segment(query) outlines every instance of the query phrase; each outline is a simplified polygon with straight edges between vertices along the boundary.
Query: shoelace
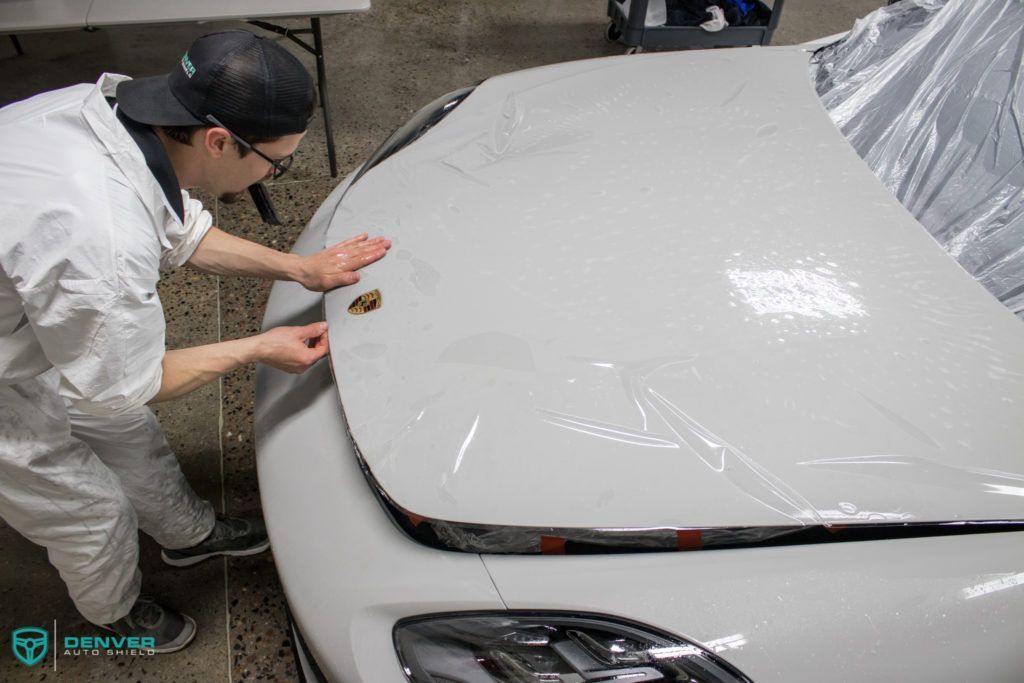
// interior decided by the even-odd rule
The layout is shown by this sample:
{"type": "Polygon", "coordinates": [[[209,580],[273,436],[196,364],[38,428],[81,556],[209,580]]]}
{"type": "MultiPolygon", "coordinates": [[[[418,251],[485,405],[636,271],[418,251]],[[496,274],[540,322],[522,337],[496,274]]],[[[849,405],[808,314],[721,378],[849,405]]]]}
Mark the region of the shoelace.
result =
{"type": "Polygon", "coordinates": [[[248,530],[248,525],[245,521],[236,519],[218,517],[213,530],[207,540],[207,542],[214,542],[233,538],[240,535],[244,535],[248,530]]]}

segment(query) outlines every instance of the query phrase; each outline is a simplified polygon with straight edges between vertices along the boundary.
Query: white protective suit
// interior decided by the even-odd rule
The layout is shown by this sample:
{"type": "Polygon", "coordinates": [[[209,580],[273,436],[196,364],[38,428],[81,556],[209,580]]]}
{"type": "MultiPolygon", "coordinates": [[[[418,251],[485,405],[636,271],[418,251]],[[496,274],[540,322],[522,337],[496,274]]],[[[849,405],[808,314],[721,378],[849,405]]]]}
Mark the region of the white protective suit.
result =
{"type": "Polygon", "coordinates": [[[139,593],[138,527],[169,549],[188,547],[200,542],[214,526],[214,510],[189,487],[152,413],[144,406],[160,389],[165,323],[156,288],[160,270],[184,265],[213,222],[200,203],[183,192],[184,221],[172,210],[139,149],[106,102],[124,76],[105,74],[95,86],[84,84],[42,94],[0,110],[0,402],[0,517],[24,536],[46,548],[84,618],[101,625],[126,616],[139,593]]]}

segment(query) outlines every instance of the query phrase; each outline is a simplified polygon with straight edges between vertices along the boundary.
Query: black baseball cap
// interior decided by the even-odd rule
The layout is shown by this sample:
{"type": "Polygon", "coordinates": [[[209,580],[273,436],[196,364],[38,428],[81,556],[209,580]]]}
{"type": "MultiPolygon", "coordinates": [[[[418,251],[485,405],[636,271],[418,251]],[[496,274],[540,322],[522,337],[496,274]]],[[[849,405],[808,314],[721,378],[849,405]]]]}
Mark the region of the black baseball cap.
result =
{"type": "Polygon", "coordinates": [[[196,40],[181,59],[177,68],[164,75],[123,81],[117,86],[116,97],[120,109],[130,118],[141,123],[160,126],[212,125],[206,117],[210,114],[239,135],[269,139],[305,131],[313,115],[315,96],[312,79],[299,60],[287,50],[272,41],[244,30],[229,30],[204,35],[196,40]]]}

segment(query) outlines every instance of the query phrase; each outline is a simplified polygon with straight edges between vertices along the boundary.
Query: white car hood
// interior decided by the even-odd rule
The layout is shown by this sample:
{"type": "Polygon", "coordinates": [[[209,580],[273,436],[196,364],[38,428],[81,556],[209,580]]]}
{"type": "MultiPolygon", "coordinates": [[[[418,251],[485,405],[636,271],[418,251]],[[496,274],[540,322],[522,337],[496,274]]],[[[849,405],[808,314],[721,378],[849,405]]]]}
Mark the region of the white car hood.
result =
{"type": "Polygon", "coordinates": [[[957,265],[879,183],[831,123],[809,82],[806,51],[790,48],[747,48],[602,59],[541,68],[489,79],[426,136],[374,168],[349,189],[331,222],[329,242],[363,231],[390,236],[395,244],[387,258],[365,270],[360,283],[325,297],[334,372],[352,437],[373,477],[394,503],[417,516],[476,524],[605,528],[699,527],[1023,518],[1024,509],[1024,326],[957,265]],[[382,308],[359,316],[346,310],[357,295],[375,288],[382,294],[382,308]]]}

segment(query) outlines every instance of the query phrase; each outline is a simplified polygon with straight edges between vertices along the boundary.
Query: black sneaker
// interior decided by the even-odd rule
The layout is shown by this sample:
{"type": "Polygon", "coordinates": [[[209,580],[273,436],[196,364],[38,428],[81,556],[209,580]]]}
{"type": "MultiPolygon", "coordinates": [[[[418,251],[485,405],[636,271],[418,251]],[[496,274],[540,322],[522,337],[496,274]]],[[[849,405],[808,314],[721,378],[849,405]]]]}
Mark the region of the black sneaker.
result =
{"type": "Polygon", "coordinates": [[[204,541],[189,548],[171,550],[163,549],[161,555],[165,563],[178,567],[189,566],[210,558],[220,556],[246,556],[261,553],[269,548],[270,544],[263,521],[257,518],[250,519],[229,517],[218,514],[214,528],[204,541]]]}
{"type": "Polygon", "coordinates": [[[144,638],[152,638],[154,646],[141,649],[151,649],[157,653],[171,653],[181,650],[192,641],[196,633],[196,625],[193,619],[174,610],[160,605],[150,596],[140,595],[128,615],[110,624],[100,626],[120,636],[144,638]]]}

